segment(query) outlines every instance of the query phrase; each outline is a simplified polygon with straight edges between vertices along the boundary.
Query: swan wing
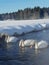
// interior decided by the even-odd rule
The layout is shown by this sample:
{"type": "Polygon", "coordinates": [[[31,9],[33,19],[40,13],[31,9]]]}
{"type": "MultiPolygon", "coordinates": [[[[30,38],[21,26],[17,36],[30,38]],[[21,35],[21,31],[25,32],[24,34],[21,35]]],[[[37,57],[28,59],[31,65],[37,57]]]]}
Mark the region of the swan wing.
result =
{"type": "Polygon", "coordinates": [[[34,45],[35,40],[27,39],[29,40],[25,40],[24,43],[24,45],[27,46],[34,45]]]}
{"type": "Polygon", "coordinates": [[[38,48],[44,48],[48,46],[48,43],[45,41],[40,41],[38,44],[38,48]]]}
{"type": "Polygon", "coordinates": [[[32,40],[25,40],[24,43],[26,45],[30,45],[30,44],[32,40]]]}

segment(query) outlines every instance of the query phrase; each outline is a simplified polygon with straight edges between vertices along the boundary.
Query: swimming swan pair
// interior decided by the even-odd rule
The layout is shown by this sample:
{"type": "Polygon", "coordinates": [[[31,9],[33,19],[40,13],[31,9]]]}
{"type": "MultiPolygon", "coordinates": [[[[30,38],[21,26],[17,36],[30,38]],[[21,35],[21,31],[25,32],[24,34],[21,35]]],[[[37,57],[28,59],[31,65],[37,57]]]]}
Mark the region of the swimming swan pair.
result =
{"type": "Polygon", "coordinates": [[[29,39],[24,41],[23,38],[21,41],[20,39],[19,46],[21,47],[32,46],[34,46],[35,49],[39,49],[48,47],[48,43],[47,42],[42,40],[39,42],[38,42],[35,40],[33,40],[29,39]]]}

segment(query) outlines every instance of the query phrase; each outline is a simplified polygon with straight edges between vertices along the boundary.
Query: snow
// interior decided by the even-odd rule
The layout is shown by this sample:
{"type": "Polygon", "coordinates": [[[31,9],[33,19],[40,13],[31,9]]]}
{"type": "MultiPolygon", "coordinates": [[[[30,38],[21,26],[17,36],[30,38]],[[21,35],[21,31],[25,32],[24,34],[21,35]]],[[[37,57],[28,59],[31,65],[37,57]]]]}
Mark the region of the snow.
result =
{"type": "Polygon", "coordinates": [[[0,21],[0,33],[6,33],[10,35],[14,34],[16,31],[18,34],[22,34],[23,32],[26,33],[32,31],[41,30],[45,28],[49,28],[49,19],[39,19],[37,20],[8,20],[0,21]]]}

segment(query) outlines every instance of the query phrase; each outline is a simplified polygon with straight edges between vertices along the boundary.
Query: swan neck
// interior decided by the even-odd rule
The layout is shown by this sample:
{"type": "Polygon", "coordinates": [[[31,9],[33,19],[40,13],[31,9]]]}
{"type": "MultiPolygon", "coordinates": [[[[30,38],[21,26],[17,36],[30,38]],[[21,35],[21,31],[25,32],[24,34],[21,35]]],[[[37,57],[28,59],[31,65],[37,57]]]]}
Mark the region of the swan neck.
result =
{"type": "Polygon", "coordinates": [[[24,47],[24,40],[21,40],[19,44],[20,47],[24,47]]]}
{"type": "Polygon", "coordinates": [[[5,40],[8,44],[9,40],[9,36],[6,36],[5,39],[5,40]]]}
{"type": "Polygon", "coordinates": [[[21,44],[22,46],[23,48],[24,46],[24,42],[23,40],[21,44]]]}
{"type": "Polygon", "coordinates": [[[38,43],[35,43],[35,49],[38,49],[38,43]]]}

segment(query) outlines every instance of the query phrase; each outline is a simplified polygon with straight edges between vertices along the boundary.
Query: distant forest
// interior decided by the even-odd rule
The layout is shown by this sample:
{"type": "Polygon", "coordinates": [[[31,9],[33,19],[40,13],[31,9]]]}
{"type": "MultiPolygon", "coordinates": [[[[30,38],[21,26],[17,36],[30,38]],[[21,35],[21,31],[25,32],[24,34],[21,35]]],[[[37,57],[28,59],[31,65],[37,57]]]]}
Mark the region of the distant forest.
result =
{"type": "Polygon", "coordinates": [[[0,14],[0,20],[6,20],[10,19],[17,20],[26,20],[30,19],[28,20],[33,19],[38,19],[49,18],[49,8],[44,8],[36,7],[34,8],[26,8],[23,10],[18,10],[17,12],[7,13],[0,14]]]}

